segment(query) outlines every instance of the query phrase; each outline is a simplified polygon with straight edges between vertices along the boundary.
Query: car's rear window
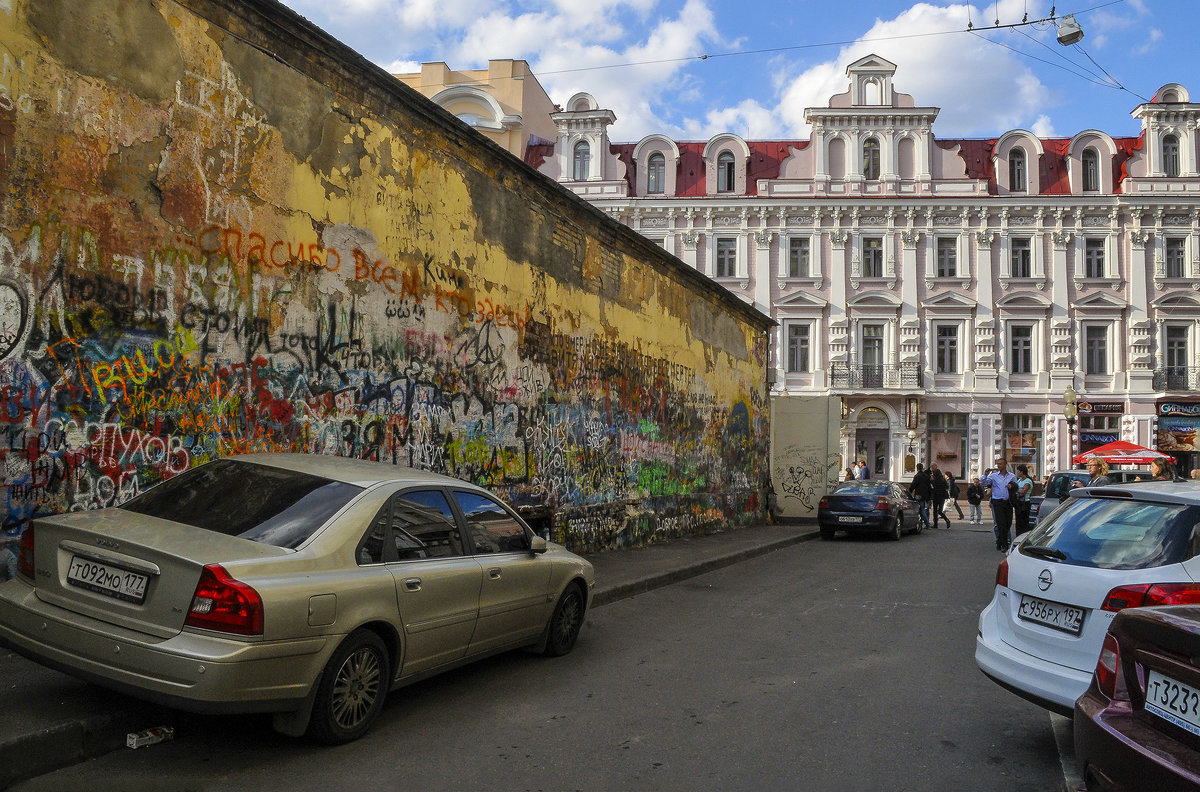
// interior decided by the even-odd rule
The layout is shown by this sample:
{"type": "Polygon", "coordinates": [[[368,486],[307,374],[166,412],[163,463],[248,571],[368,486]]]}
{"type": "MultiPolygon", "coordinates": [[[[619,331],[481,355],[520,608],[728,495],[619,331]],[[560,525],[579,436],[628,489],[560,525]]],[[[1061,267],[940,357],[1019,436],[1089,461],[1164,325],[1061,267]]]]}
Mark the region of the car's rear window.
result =
{"type": "Polygon", "coordinates": [[[123,509],[284,548],[294,548],[307,539],[334,514],[362,491],[360,487],[304,473],[235,460],[218,460],[193,469],[163,482],[121,505],[123,509]]]}
{"type": "Polygon", "coordinates": [[[1032,548],[1049,548],[1063,554],[1062,563],[1109,569],[1144,569],[1182,562],[1196,555],[1200,538],[1200,506],[1142,501],[1129,499],[1077,498],[1069,501],[1039,524],[1021,545],[1021,551],[1026,554],[1032,548]]]}
{"type": "Polygon", "coordinates": [[[833,491],[833,494],[846,495],[884,495],[888,494],[888,485],[886,481],[878,482],[845,482],[836,486],[833,491]]]}

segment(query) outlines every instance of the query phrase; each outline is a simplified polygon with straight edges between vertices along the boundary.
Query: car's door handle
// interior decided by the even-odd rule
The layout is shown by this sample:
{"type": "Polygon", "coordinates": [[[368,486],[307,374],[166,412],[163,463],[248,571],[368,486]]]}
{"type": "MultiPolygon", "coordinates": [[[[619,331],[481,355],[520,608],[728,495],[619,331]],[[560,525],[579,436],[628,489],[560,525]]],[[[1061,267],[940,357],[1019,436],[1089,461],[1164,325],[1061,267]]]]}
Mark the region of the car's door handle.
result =
{"type": "Polygon", "coordinates": [[[411,591],[419,591],[421,588],[421,578],[408,578],[404,583],[406,590],[411,591]]]}
{"type": "Polygon", "coordinates": [[[492,568],[488,570],[488,574],[490,578],[495,580],[500,579],[501,575],[501,568],[492,568]]]}

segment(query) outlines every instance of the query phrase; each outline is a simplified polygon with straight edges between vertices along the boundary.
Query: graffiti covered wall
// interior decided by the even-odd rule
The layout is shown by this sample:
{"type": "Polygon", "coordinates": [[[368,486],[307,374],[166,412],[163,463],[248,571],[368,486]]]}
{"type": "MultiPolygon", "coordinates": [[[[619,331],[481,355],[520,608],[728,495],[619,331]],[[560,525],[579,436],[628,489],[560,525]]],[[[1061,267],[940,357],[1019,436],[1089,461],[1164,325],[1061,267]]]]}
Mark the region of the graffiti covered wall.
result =
{"type": "Polygon", "coordinates": [[[759,517],[768,433],[764,372],[767,319],[527,167],[270,0],[0,0],[0,453],[6,543],[37,514],[115,505],[156,482],[218,456],[255,450],[349,455],[439,471],[495,489],[557,539],[578,550],[596,550],[746,523],[759,517]]]}
{"type": "Polygon", "coordinates": [[[840,420],[840,399],[835,397],[803,396],[780,394],[773,397],[771,472],[779,510],[783,518],[815,517],[820,499],[840,477],[841,459],[837,433],[840,420]]]}

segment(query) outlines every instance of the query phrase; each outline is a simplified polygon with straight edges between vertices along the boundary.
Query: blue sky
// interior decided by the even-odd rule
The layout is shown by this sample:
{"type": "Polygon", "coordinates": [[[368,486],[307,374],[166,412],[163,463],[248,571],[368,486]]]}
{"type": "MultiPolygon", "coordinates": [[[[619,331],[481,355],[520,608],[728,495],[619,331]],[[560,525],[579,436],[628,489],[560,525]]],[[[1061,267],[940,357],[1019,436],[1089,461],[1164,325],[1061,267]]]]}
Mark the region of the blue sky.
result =
{"type": "Polygon", "coordinates": [[[847,90],[846,65],[872,52],[896,62],[895,89],[913,95],[917,105],[942,108],[933,132],[939,137],[993,138],[1010,129],[1024,128],[1046,137],[1069,137],[1091,127],[1119,136],[1139,134],[1139,125],[1129,112],[1167,82],[1181,82],[1200,102],[1200,80],[1194,55],[1200,23],[1200,0],[1005,0],[974,4],[886,0],[405,0],[284,0],[286,5],[392,73],[418,71],[420,62],[444,61],[453,69],[485,68],[488,59],[526,59],[553,100],[562,104],[576,92],[587,91],[618,117],[609,134],[613,142],[633,142],[654,131],[682,140],[704,140],[727,130],[752,139],[805,139],[804,107],[824,106],[831,95],[847,90]],[[1073,13],[1086,36],[1070,48],[1057,44],[1055,27],[1048,22],[990,31],[982,28],[1050,17],[1052,6],[1057,19],[1073,13]]]}

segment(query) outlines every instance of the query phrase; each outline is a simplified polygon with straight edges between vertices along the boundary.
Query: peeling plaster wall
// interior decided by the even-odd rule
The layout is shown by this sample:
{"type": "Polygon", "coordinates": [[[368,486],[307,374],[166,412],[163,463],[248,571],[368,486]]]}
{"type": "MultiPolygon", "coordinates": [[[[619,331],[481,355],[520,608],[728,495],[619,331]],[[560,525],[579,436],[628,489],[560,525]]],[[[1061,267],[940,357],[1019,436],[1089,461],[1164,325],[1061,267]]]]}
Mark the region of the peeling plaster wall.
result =
{"type": "Polygon", "coordinates": [[[764,374],[769,320],[530,169],[287,10],[268,0],[5,0],[0,3],[0,425],[6,553],[30,517],[117,504],[164,478],[221,455],[258,450],[339,454],[440,471],[496,489],[554,539],[585,552],[734,526],[760,518],[769,431],[764,374]]]}

